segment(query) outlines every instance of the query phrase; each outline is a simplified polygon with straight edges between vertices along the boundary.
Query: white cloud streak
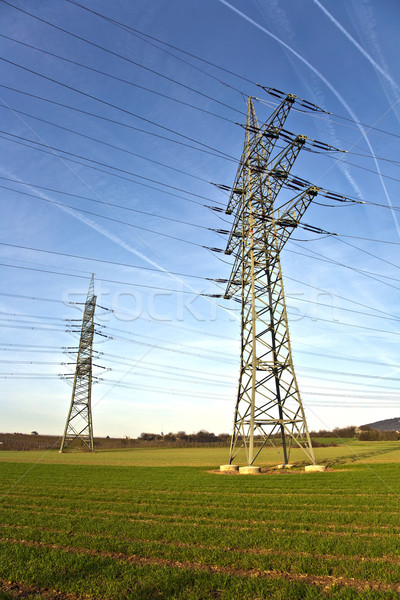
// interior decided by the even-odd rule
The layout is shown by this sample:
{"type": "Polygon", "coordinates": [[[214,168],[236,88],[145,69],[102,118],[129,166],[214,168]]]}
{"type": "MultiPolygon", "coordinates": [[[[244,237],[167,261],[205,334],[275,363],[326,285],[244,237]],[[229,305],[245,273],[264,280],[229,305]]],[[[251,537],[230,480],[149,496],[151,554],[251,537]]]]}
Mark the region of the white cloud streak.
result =
{"type": "Polygon", "coordinates": [[[242,18],[267,35],[284,47],[310,69],[328,88],[345,108],[355,122],[367,144],[374,161],[385,196],[392,213],[392,215],[397,232],[400,238],[400,227],[391,200],[381,173],[379,165],[365,129],[354,112],[343,97],[334,86],[320,71],[298,52],[276,35],[255,21],[238,9],[230,4],[225,0],[217,0],[222,4],[237,14],[242,18]]]}
{"type": "Polygon", "coordinates": [[[378,73],[380,73],[392,86],[394,90],[398,93],[400,92],[400,87],[394,80],[389,73],[378,64],[373,58],[351,35],[335,17],[323,6],[319,0],[313,0],[314,3],[343,34],[359,51],[370,63],[378,73]]]}

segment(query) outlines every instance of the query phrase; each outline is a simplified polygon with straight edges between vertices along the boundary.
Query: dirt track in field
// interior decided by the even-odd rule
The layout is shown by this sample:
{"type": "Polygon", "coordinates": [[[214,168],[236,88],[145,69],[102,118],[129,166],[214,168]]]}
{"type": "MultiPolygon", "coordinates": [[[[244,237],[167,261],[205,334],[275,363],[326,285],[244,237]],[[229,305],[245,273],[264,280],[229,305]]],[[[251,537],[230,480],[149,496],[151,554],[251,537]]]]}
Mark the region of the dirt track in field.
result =
{"type": "Polygon", "coordinates": [[[31,598],[36,596],[41,598],[44,600],[88,600],[93,597],[86,595],[79,596],[59,591],[46,588],[28,585],[21,582],[13,582],[5,580],[0,580],[0,591],[6,592],[14,598],[18,599],[31,598]]]}
{"type": "MultiPolygon", "coordinates": [[[[249,529],[251,525],[276,525],[276,519],[245,519],[191,515],[176,513],[168,514],[136,511],[131,513],[108,510],[99,510],[94,511],[80,509],[79,514],[90,518],[103,519],[107,516],[124,517],[130,521],[139,521],[145,523],[170,523],[188,521],[195,525],[200,525],[204,527],[215,527],[214,523],[229,525],[230,529],[240,531],[249,529]],[[240,523],[246,524],[240,527],[240,523]]],[[[314,518],[312,526],[307,522],[296,521],[297,526],[306,525],[308,529],[295,529],[301,533],[315,533],[319,535],[337,535],[348,536],[357,530],[357,535],[371,537],[390,535],[400,530],[400,526],[392,525],[379,525],[346,523],[336,524],[323,523],[324,529],[319,530],[314,527],[320,525],[314,518]],[[358,533],[365,529],[370,533],[358,533]],[[339,531],[343,528],[347,531],[339,531]]],[[[29,509],[34,510],[36,514],[48,514],[48,508],[32,504],[25,504],[20,507],[10,506],[13,511],[29,509]]],[[[52,507],[51,512],[62,517],[71,517],[74,513],[65,511],[64,507],[52,507]]],[[[313,515],[331,515],[331,511],[327,510],[313,511],[313,515]]],[[[348,511],[335,511],[335,514],[348,514],[348,511]]],[[[385,513],[398,517],[398,511],[385,513]]],[[[141,503],[141,506],[153,506],[149,503],[141,503]]],[[[274,511],[268,508],[268,512],[281,512],[281,509],[274,511]]],[[[289,531],[284,527],[280,527],[279,531],[289,531]]],[[[363,514],[360,510],[358,514],[363,514]]]]}
{"type": "MultiPolygon", "coordinates": [[[[294,558],[299,557],[313,558],[320,560],[355,560],[366,563],[385,563],[395,565],[400,565],[400,558],[390,556],[372,557],[365,557],[361,555],[346,555],[324,554],[311,553],[303,551],[283,550],[272,548],[251,548],[229,547],[174,541],[133,537],[125,537],[119,536],[117,540],[121,541],[137,543],[148,545],[154,544],[169,547],[187,549],[201,549],[203,550],[231,552],[256,555],[262,556],[265,555],[290,556],[294,558]]],[[[85,536],[94,539],[99,537],[109,539],[113,539],[114,536],[105,532],[100,534],[85,532],[85,536]]],[[[65,534],[65,531],[53,528],[43,527],[39,527],[34,531],[42,531],[59,535],[65,534]]],[[[15,530],[26,530],[32,528],[26,525],[0,525],[0,528],[15,530]]],[[[68,533],[72,540],[75,533],[71,531],[68,533]]]]}
{"type": "MultiPolygon", "coordinates": [[[[272,570],[242,569],[184,561],[176,561],[160,558],[143,557],[108,551],[100,551],[70,546],[65,546],[35,541],[21,540],[9,538],[1,538],[0,541],[8,543],[18,544],[30,547],[37,547],[77,554],[82,554],[102,558],[108,558],[137,565],[149,565],[219,574],[228,574],[232,576],[256,578],[269,578],[282,579],[293,582],[303,582],[309,585],[315,585],[327,592],[335,585],[342,587],[352,588],[360,592],[372,590],[377,591],[395,592],[400,593],[400,583],[389,584],[377,581],[329,576],[320,576],[276,571],[272,570]]],[[[69,600],[77,597],[65,594],[60,596],[46,596],[57,600],[69,600]]]]}

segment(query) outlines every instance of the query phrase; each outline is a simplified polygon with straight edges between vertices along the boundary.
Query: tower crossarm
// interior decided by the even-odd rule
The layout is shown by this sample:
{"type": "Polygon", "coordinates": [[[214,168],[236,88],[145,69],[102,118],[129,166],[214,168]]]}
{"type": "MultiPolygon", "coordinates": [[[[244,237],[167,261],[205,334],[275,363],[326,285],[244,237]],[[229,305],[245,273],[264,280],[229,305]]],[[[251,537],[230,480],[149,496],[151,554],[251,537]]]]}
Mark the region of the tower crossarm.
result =
{"type": "Polygon", "coordinates": [[[282,186],[288,177],[292,167],[300,151],[304,145],[306,140],[306,136],[299,135],[293,140],[267,165],[265,178],[262,182],[270,191],[270,203],[272,207],[274,201],[282,186]]]}
{"type": "Polygon", "coordinates": [[[274,246],[274,252],[279,253],[283,248],[295,228],[297,228],[305,212],[319,191],[319,187],[312,186],[288,202],[274,212],[272,217],[265,217],[269,224],[267,228],[267,238],[266,242],[274,246]]]}
{"type": "Polygon", "coordinates": [[[266,122],[260,127],[259,127],[252,100],[253,99],[249,98],[244,144],[241,160],[237,171],[226,210],[226,214],[232,214],[240,201],[245,189],[244,185],[246,176],[248,157],[252,155],[258,155],[264,167],[266,165],[278,139],[286,119],[295,100],[295,96],[289,93],[266,122]]]}
{"type": "Polygon", "coordinates": [[[226,288],[224,296],[225,299],[229,299],[236,294],[242,289],[242,259],[238,253],[236,256],[226,288]]]}
{"type": "Polygon", "coordinates": [[[278,194],[282,187],[299,153],[305,142],[305,137],[300,135],[282,150],[274,159],[270,164],[264,164],[263,168],[254,169],[250,158],[246,160],[247,174],[246,181],[247,179],[246,189],[241,190],[242,197],[240,204],[237,205],[234,221],[226,247],[225,254],[230,255],[238,246],[242,240],[248,219],[248,203],[252,202],[255,209],[260,205],[263,213],[270,211],[278,194]],[[265,175],[262,175],[262,171],[265,171],[265,175]]]}

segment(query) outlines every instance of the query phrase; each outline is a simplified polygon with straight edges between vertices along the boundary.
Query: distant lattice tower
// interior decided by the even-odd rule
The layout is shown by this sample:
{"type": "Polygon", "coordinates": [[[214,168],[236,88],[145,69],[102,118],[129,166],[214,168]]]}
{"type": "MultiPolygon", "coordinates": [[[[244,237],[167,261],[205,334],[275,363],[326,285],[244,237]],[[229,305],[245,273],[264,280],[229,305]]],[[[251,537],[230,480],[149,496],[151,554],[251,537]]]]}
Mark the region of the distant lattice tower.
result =
{"type": "Polygon", "coordinates": [[[71,446],[74,442],[92,451],[94,451],[91,404],[92,374],[93,340],[94,334],[94,316],[96,304],[96,297],[94,294],[94,274],[92,276],[85,304],[77,359],[70,407],[60,449],[60,453],[64,451],[66,447],[71,446]]]}
{"type": "Polygon", "coordinates": [[[293,364],[280,259],[280,252],[320,188],[310,186],[294,198],[280,205],[275,202],[281,188],[287,179],[292,165],[307,139],[305,136],[288,136],[282,128],[296,97],[288,94],[265,124],[259,126],[251,97],[249,99],[243,152],[226,212],[235,216],[225,254],[234,254],[235,260],[224,298],[234,297],[241,305],[241,363],[229,462],[230,466],[241,448],[245,447],[247,462],[250,468],[267,442],[282,445],[284,466],[288,465],[291,446],[301,448],[314,466],[315,460],[293,364]],[[273,151],[281,132],[288,145],[278,153],[273,151]]]}

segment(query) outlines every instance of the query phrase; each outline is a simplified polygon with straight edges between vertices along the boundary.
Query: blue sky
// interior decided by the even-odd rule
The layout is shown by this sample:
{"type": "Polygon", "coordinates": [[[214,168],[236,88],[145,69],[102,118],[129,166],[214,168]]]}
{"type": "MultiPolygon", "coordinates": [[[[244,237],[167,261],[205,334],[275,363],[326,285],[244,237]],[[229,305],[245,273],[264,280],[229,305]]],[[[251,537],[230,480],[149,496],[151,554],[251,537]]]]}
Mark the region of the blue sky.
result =
{"type": "Polygon", "coordinates": [[[353,0],[288,2],[284,0],[185,0],[124,2],[47,0],[37,3],[13,0],[0,3],[2,75],[0,91],[2,125],[0,178],[1,362],[0,430],[62,434],[72,390],[60,376],[73,369],[74,358],[63,349],[77,344],[77,335],[68,331],[82,313],[74,302],[84,300],[92,271],[99,304],[114,311],[97,310],[96,320],[113,340],[96,337],[97,364],[113,370],[95,369],[102,380],[93,387],[94,435],[137,436],[143,431],[231,431],[239,364],[239,323],[236,302],[206,298],[199,294],[221,292],[221,286],[208,279],[229,277],[232,258],[209,251],[207,247],[225,248],[227,238],[212,229],[230,229],[231,218],[209,208],[226,206],[227,194],[211,183],[232,185],[242,148],[247,98],[251,94],[260,123],[267,119],[278,101],[258,86],[273,87],[317,104],[332,114],[292,111],[285,126],[289,130],[330,144],[348,153],[301,153],[291,172],[324,188],[367,203],[343,204],[318,197],[302,220],[339,236],[322,236],[298,229],[286,246],[282,258],[294,361],[310,428],[330,428],[399,416],[399,218],[399,83],[397,76],[400,7],[395,0],[353,0]]]}

